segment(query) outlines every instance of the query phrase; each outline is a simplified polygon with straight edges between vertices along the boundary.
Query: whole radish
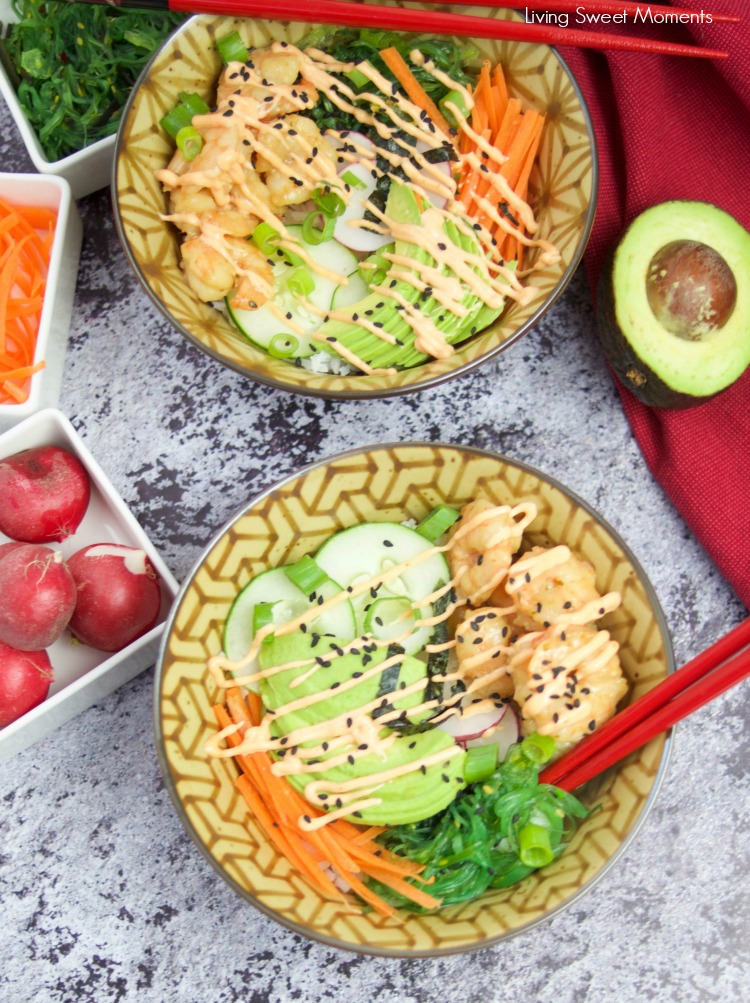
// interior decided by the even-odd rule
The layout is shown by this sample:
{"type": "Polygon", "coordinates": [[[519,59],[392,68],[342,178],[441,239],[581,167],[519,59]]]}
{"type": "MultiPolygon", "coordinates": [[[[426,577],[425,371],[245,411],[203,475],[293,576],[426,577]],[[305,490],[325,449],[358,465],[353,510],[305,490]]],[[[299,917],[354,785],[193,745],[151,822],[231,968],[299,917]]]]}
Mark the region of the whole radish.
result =
{"type": "Polygon", "coordinates": [[[0,545],[0,561],[6,556],[13,551],[26,545],[24,543],[16,542],[8,542],[0,545]]]}
{"type": "Polygon", "coordinates": [[[118,651],[148,631],[156,624],[161,606],[161,592],[158,576],[144,551],[123,545],[104,543],[87,546],[73,554],[67,562],[78,589],[78,599],[69,626],[74,636],[84,643],[104,651],[118,651]]]}
{"type": "Polygon", "coordinates": [[[34,651],[50,646],[61,636],[71,617],[77,601],[76,584],[60,553],[42,545],[23,544],[5,553],[0,560],[0,641],[22,651],[34,651]]]}
{"type": "Polygon", "coordinates": [[[0,460],[0,531],[14,540],[33,543],[60,542],[75,532],[83,519],[90,500],[90,481],[86,470],[78,458],[66,449],[52,444],[25,450],[0,460]]]}
{"type": "Polygon", "coordinates": [[[47,653],[43,650],[33,651],[21,651],[0,642],[0,727],[4,727],[17,719],[42,702],[46,697],[53,679],[53,670],[47,653]]]}

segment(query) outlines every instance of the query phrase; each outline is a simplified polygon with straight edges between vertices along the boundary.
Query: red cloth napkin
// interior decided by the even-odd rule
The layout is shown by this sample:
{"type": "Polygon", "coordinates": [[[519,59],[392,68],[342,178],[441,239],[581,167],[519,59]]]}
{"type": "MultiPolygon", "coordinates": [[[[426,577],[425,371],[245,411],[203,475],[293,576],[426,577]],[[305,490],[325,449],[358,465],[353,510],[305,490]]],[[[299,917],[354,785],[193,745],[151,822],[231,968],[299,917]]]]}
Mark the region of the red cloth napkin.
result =
{"type": "MultiPolygon", "coordinates": [[[[713,202],[750,229],[750,4],[745,0],[701,0],[705,9],[744,15],[743,25],[663,26],[611,25],[604,29],[729,50],[731,57],[725,61],[563,49],[590,108],[598,142],[601,175],[597,215],[585,262],[590,283],[595,291],[602,262],[630,221],[647,207],[671,199],[692,199],[713,202]]],[[[741,600],[750,608],[750,370],[735,385],[709,402],[682,412],[646,407],[618,383],[625,412],[649,467],[741,600]]],[[[673,7],[694,10],[702,6],[694,0],[672,0],[673,7]]],[[[737,277],[739,282],[750,282],[749,274],[737,277]]]]}

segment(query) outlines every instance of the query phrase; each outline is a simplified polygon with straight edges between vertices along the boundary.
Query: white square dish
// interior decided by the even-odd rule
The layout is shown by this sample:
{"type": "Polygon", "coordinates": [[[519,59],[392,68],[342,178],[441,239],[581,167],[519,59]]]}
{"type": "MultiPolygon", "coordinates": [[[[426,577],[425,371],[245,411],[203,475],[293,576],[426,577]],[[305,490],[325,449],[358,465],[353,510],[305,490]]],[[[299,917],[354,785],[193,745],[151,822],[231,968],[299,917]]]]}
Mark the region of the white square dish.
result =
{"type": "MultiPolygon", "coordinates": [[[[75,533],[62,543],[50,545],[68,557],[81,547],[96,543],[118,543],[143,549],[161,578],[162,605],[157,626],[117,653],[102,652],[73,640],[68,631],[47,650],[55,673],[55,679],[46,700],[23,716],[0,730],[0,763],[23,750],[153,664],[166,618],[178,589],[177,582],[156,551],[150,540],[65,416],[57,409],[45,409],[0,436],[0,460],[28,448],[49,444],[62,446],[76,455],[87,469],[91,482],[91,500],[84,519],[75,533]]],[[[0,532],[0,544],[9,539],[0,532]]]]}
{"type": "Polygon", "coordinates": [[[29,398],[23,403],[0,404],[0,433],[45,408],[56,406],[60,393],[82,241],[82,224],[68,182],[59,177],[30,174],[0,174],[0,197],[16,205],[38,206],[57,210],[57,221],[53,242],[34,358],[34,363],[44,359],[45,367],[32,376],[29,398]]]}
{"type": "MultiPolygon", "coordinates": [[[[8,106],[34,166],[41,174],[65,179],[70,185],[75,200],[110,184],[114,155],[116,136],[112,135],[56,161],[51,161],[46,158],[38,138],[28,121],[19,102],[15,87],[6,68],[0,60],[0,91],[8,106]]],[[[0,0],[0,26],[17,21],[8,0],[0,0]]]]}

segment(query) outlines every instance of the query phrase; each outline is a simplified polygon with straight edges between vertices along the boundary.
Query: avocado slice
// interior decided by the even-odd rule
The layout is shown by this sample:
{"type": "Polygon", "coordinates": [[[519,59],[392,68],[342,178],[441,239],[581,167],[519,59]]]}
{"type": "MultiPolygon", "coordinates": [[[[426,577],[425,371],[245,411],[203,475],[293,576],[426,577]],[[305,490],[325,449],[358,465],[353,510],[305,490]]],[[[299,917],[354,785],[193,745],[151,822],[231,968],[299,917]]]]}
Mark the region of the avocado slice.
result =
{"type": "MultiPolygon", "coordinates": [[[[336,311],[336,318],[326,317],[318,332],[327,339],[318,343],[321,349],[335,354],[337,343],[342,345],[372,367],[406,369],[427,361],[431,358],[414,346],[414,331],[404,318],[401,307],[395,299],[381,293],[372,293],[362,300],[341,311],[336,311]],[[395,344],[387,342],[356,322],[360,318],[370,318],[381,329],[395,339],[395,344]]],[[[392,288],[405,301],[435,323],[449,344],[454,344],[476,333],[499,316],[503,308],[490,308],[467,287],[461,302],[467,313],[459,317],[449,311],[427,290],[421,292],[403,276],[404,271],[418,275],[419,264],[435,267],[437,263],[430,254],[415,244],[398,240],[392,248],[399,257],[412,260],[417,267],[393,266],[381,255],[392,246],[382,249],[380,256],[368,259],[376,268],[365,278],[369,283],[392,288]]],[[[390,187],[385,214],[398,221],[420,226],[422,214],[415,193],[405,185],[394,182],[390,187]]],[[[447,220],[442,228],[447,241],[454,245],[456,255],[483,253],[473,230],[464,232],[447,220]]]]}
{"type": "MultiPolygon", "coordinates": [[[[265,706],[273,715],[272,734],[282,738],[297,729],[339,717],[377,699],[382,701],[383,712],[392,707],[402,710],[407,721],[413,716],[417,724],[423,715],[409,715],[409,709],[417,707],[426,698],[424,689],[399,697],[399,689],[423,678],[425,689],[428,685],[427,669],[422,661],[405,654],[399,664],[347,688],[342,686],[386,659],[392,651],[367,645],[344,655],[336,654],[346,641],[308,631],[291,633],[274,638],[263,645],[259,657],[262,669],[296,663],[294,667],[270,674],[261,680],[260,687],[265,706]],[[305,697],[313,698],[305,705],[284,713],[278,713],[285,705],[305,697]],[[334,683],[337,689],[320,699],[314,697],[329,690],[334,683]],[[327,658],[333,652],[337,657],[327,658]]],[[[394,735],[384,754],[352,755],[351,760],[326,768],[325,761],[335,755],[360,752],[355,745],[339,747],[319,757],[320,768],[301,776],[291,775],[287,779],[303,794],[306,783],[324,780],[332,784],[393,770],[432,755],[439,757],[435,763],[394,776],[380,787],[376,795],[380,802],[349,817],[352,821],[369,824],[405,824],[427,818],[448,806],[465,785],[463,774],[465,754],[454,754],[455,741],[448,733],[435,729],[401,734],[385,727],[380,730],[380,736],[394,735]]],[[[332,791],[326,803],[336,808],[336,792],[332,791]]],[[[377,720],[378,707],[371,716],[377,720]]]]}
{"type": "Polygon", "coordinates": [[[602,272],[598,290],[598,333],[612,368],[623,383],[645,404],[665,408],[685,408],[704,402],[734,383],[750,365],[750,279],[750,235],[732,216],[707,202],[673,201],[653,206],[635,219],[622,238],[602,272]]]}

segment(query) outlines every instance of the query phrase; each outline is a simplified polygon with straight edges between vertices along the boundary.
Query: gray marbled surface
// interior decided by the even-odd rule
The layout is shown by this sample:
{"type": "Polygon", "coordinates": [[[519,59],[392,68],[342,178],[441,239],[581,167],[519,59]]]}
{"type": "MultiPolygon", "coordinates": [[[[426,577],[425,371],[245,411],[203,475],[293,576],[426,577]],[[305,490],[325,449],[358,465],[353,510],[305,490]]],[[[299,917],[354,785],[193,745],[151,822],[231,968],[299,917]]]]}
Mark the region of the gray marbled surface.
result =
{"type": "MultiPolygon", "coordinates": [[[[750,999],[750,896],[748,892],[750,805],[748,795],[750,690],[738,688],[678,727],[668,774],[654,808],[624,858],[582,899],[547,924],[500,946],[441,960],[380,960],[332,950],[291,934],[240,901],[204,861],[181,826],[161,779],[151,730],[152,674],[149,670],[0,769],[0,1000],[9,1003],[113,1003],[122,999],[190,1003],[277,1003],[345,1000],[349,1003],[478,1003],[482,1001],[684,1003],[750,999]]],[[[581,274],[542,325],[492,365],[432,392],[386,401],[336,403],[290,396],[246,381],[187,345],[156,312],[136,283],[117,241],[106,190],[79,202],[85,233],[61,405],[179,580],[185,577],[213,532],[256,492],[305,463],[352,446],[399,439],[440,439],[492,448],[539,467],[585,497],[618,530],[645,566],[665,611],[679,664],[709,644],[747,614],[647,470],[626,422],[594,336],[590,299],[581,274]]],[[[18,171],[31,169],[7,110],[0,106],[0,169],[18,171]]]]}

